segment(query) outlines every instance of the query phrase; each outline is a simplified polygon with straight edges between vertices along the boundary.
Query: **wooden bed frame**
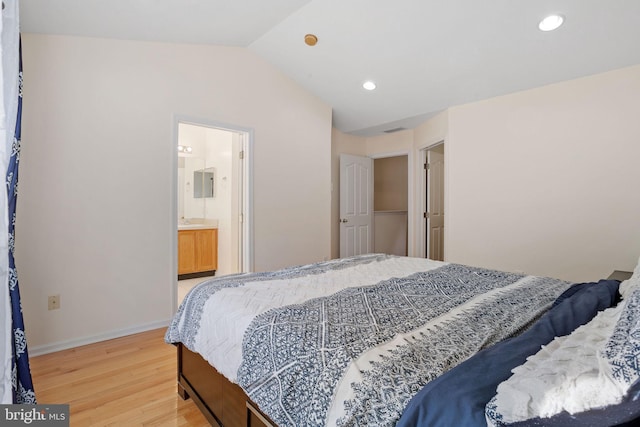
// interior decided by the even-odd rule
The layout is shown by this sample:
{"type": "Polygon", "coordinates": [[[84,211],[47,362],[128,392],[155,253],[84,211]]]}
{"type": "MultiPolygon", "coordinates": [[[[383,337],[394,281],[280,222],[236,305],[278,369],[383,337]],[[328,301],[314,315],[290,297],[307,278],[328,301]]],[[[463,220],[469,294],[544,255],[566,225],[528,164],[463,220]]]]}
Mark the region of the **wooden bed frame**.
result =
{"type": "Polygon", "coordinates": [[[179,342],[177,346],[178,364],[178,394],[185,400],[191,397],[207,419],[213,426],[228,427],[277,427],[266,415],[262,413],[239,386],[229,381],[198,354],[191,351],[179,342]]]}

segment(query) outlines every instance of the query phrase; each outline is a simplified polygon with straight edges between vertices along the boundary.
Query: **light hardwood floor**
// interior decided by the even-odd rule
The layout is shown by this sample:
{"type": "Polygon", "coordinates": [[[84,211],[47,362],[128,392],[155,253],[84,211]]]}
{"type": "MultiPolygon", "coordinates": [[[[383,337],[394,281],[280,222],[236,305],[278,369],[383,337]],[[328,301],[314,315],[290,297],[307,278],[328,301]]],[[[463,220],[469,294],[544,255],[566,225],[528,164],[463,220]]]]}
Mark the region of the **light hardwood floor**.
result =
{"type": "Polygon", "coordinates": [[[205,426],[209,425],[192,400],[183,401],[177,394],[176,381],[176,348],[163,342],[165,328],[89,345],[31,358],[30,363],[38,404],[70,404],[70,426],[205,426]]]}

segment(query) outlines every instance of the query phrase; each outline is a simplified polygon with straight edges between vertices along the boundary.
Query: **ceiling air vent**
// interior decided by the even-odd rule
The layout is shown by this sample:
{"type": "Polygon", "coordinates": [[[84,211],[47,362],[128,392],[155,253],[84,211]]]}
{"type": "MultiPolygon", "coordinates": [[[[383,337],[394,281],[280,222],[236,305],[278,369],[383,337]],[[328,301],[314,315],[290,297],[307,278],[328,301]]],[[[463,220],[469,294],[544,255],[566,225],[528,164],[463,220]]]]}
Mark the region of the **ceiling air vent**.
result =
{"type": "Polygon", "coordinates": [[[406,128],[402,127],[396,127],[398,128],[394,128],[382,131],[385,133],[392,133],[397,132],[402,130],[406,130],[406,128]]]}

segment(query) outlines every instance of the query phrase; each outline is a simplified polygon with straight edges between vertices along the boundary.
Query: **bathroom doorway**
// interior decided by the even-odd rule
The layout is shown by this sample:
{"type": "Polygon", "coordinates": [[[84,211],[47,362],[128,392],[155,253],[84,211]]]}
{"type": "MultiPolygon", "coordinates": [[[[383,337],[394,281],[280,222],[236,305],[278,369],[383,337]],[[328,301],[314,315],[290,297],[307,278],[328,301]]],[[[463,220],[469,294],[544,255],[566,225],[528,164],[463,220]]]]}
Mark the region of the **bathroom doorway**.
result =
{"type": "Polygon", "coordinates": [[[176,136],[177,169],[176,174],[176,211],[177,227],[176,258],[178,278],[188,280],[180,280],[178,286],[178,304],[188,288],[210,277],[251,271],[252,259],[249,207],[250,203],[250,165],[251,131],[188,120],[178,120],[176,136]]]}

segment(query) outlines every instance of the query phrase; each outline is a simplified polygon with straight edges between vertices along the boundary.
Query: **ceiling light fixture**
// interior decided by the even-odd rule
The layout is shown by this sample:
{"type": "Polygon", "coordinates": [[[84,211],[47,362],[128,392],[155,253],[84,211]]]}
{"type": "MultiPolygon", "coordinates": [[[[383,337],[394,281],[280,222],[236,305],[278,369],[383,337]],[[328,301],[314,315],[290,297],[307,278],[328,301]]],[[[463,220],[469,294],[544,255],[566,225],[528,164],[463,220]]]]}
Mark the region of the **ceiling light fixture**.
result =
{"type": "Polygon", "coordinates": [[[318,40],[317,36],[316,36],[313,34],[306,34],[304,37],[304,39],[305,43],[309,46],[314,46],[317,44],[318,40]]]}
{"type": "Polygon", "coordinates": [[[546,17],[541,21],[538,26],[541,31],[552,31],[556,29],[562,25],[564,21],[564,17],[560,15],[555,14],[546,17]]]}
{"type": "Polygon", "coordinates": [[[367,81],[362,84],[364,89],[371,91],[375,89],[376,89],[376,84],[372,81],[367,81]]]}

